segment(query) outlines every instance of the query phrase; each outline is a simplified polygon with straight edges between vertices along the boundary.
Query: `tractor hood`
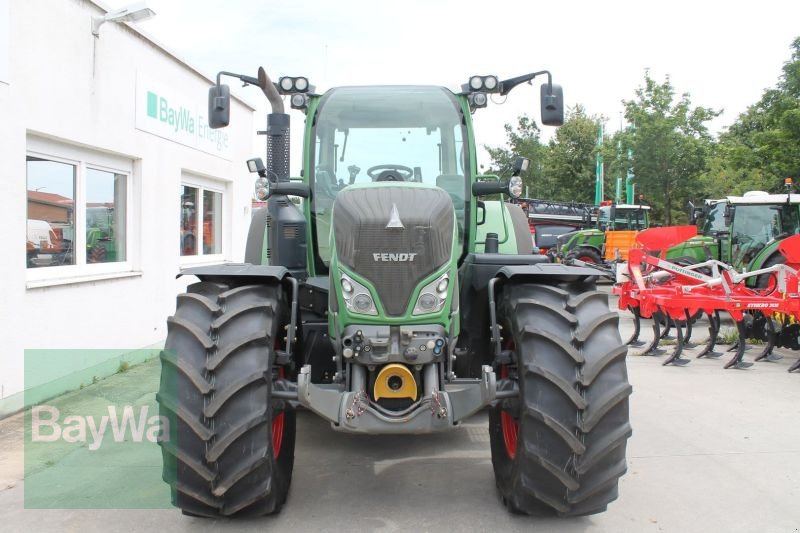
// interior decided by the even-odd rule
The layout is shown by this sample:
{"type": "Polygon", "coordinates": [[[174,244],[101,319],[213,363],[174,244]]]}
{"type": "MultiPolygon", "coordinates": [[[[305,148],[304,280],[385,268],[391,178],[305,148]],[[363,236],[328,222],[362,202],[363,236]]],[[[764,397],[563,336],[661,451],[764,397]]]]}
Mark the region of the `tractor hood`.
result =
{"type": "Polygon", "coordinates": [[[399,184],[380,183],[346,188],[337,194],[333,210],[333,234],[336,253],[339,263],[370,282],[376,288],[380,301],[389,316],[399,316],[405,313],[415,289],[424,278],[431,275],[450,261],[453,247],[454,209],[450,195],[441,189],[417,184],[399,184]]]}

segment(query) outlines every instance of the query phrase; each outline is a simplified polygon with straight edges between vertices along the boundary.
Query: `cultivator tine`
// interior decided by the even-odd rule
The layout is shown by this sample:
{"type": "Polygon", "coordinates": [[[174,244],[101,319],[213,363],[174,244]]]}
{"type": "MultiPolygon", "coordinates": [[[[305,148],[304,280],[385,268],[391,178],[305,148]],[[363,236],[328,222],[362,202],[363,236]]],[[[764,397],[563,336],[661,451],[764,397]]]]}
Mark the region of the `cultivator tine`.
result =
{"type": "Polygon", "coordinates": [[[638,341],[639,345],[643,345],[646,347],[641,351],[630,355],[641,356],[645,356],[652,355],[650,356],[660,355],[664,351],[657,348],[660,340],[660,326],[655,313],[652,315],[652,338],[649,342],[643,341],[638,341]]]}
{"type": "Polygon", "coordinates": [[[685,348],[694,348],[696,345],[690,342],[692,337],[693,329],[692,319],[688,310],[684,311],[686,322],[686,329],[684,333],[683,342],[685,348]]]}
{"type": "Polygon", "coordinates": [[[664,317],[665,321],[665,326],[660,336],[661,339],[667,339],[671,330],[671,329],[673,322],[671,318],[667,315],[661,315],[664,317]]]}
{"type": "Polygon", "coordinates": [[[679,366],[686,366],[691,360],[679,358],[684,348],[684,342],[683,329],[680,321],[675,320],[673,322],[675,326],[677,339],[676,342],[676,346],[670,357],[662,363],[662,366],[673,364],[679,366]]]}
{"type": "Polygon", "coordinates": [[[641,354],[642,355],[650,355],[655,356],[662,355],[666,350],[658,348],[660,341],[663,337],[661,333],[661,320],[664,316],[661,311],[657,311],[652,315],[653,327],[653,340],[641,354]]]}
{"type": "Polygon", "coordinates": [[[715,312],[712,316],[710,312],[706,314],[709,321],[709,339],[704,349],[695,357],[700,358],[704,357],[715,358],[721,357],[722,353],[714,351],[719,330],[720,325],[719,314],[715,312]]]}
{"type": "Polygon", "coordinates": [[[774,362],[782,359],[784,357],[773,352],[777,339],[773,318],[765,315],[766,321],[767,344],[763,351],[755,359],[756,362],[764,360],[770,362],[774,362]]]}
{"type": "Polygon", "coordinates": [[[800,369],[800,357],[788,370],[790,373],[800,369]]]}
{"type": "Polygon", "coordinates": [[[743,361],[744,354],[746,349],[746,329],[744,321],[742,320],[737,322],[737,328],[739,336],[737,343],[736,353],[733,358],[724,365],[725,369],[733,368],[740,369],[748,368],[754,364],[752,363],[743,361]]]}
{"type": "Polygon", "coordinates": [[[629,310],[633,313],[634,317],[634,330],[632,335],[625,345],[632,346],[642,346],[645,342],[638,339],[641,331],[641,317],[639,307],[629,307],[629,310]]]}

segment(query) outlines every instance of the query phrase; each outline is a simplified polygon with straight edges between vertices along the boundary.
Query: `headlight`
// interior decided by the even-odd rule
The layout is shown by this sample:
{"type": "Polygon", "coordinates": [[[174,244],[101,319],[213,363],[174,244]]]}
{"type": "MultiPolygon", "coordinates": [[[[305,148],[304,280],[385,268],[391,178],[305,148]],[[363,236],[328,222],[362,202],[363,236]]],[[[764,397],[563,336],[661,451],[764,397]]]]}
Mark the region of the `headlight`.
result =
{"type": "Polygon", "coordinates": [[[368,315],[377,315],[378,313],[373,299],[368,289],[345,274],[341,273],[340,278],[343,299],[348,310],[354,313],[368,315]]]}
{"type": "Polygon", "coordinates": [[[269,197],[270,189],[270,184],[268,179],[263,177],[259,177],[255,182],[254,193],[256,199],[260,201],[265,201],[269,197]]]}
{"type": "Polygon", "coordinates": [[[518,176],[512,176],[509,181],[508,188],[508,194],[514,198],[519,198],[522,194],[522,188],[523,184],[522,179],[518,176]]]}
{"type": "Polygon", "coordinates": [[[483,79],[479,76],[472,76],[469,81],[469,85],[472,90],[476,91],[482,88],[483,86],[483,79]]]}
{"type": "Polygon", "coordinates": [[[484,83],[485,88],[490,91],[495,89],[498,85],[498,81],[497,77],[493,76],[486,76],[483,81],[484,83]]]}
{"type": "Polygon", "coordinates": [[[428,314],[440,311],[443,307],[446,301],[449,282],[449,274],[445,273],[433,282],[428,284],[422,288],[414,309],[413,315],[428,314]]]}

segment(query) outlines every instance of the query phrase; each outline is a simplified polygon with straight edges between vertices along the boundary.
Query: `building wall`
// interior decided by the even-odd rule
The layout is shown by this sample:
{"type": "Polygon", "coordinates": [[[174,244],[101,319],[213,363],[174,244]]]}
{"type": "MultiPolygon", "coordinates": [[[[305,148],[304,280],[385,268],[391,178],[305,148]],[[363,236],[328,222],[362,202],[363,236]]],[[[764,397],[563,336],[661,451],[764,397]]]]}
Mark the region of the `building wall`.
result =
{"type": "MultiPolygon", "coordinates": [[[[91,32],[91,17],[104,14],[101,7],[88,0],[0,0],[0,11],[9,8],[9,50],[7,79],[0,78],[0,105],[5,112],[0,133],[0,211],[2,218],[0,276],[1,291],[0,320],[3,342],[0,358],[0,416],[21,407],[24,384],[23,357],[25,349],[112,349],[120,353],[161,343],[166,335],[166,317],[174,311],[174,296],[195,278],[175,278],[181,267],[196,263],[243,260],[253,182],[243,162],[252,155],[255,132],[253,108],[238,99],[232,99],[231,126],[225,130],[230,148],[223,154],[186,145],[186,140],[167,130],[161,136],[142,130],[143,83],[153,84],[153,92],[177,94],[200,110],[212,82],[125,24],[105,23],[96,39],[91,32]],[[85,158],[115,167],[129,167],[127,261],[121,271],[118,265],[88,265],[96,270],[59,267],[55,275],[46,273],[55,267],[26,269],[26,155],[32,150],[68,157],[85,158]],[[222,254],[207,258],[180,258],[180,197],[182,178],[223,192],[222,254]]],[[[55,379],[80,371],[88,362],[66,356],[47,376],[27,379],[55,379]]]]}

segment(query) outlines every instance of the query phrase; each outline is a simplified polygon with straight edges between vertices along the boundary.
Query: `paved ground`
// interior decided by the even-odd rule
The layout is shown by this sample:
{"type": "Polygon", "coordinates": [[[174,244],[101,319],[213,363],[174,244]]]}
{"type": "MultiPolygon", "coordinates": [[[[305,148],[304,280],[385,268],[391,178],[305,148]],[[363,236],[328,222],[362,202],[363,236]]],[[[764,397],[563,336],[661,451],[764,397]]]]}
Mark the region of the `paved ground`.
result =
{"type": "MultiPolygon", "coordinates": [[[[760,363],[750,370],[722,370],[722,361],[696,360],[684,368],[662,367],[656,357],[629,357],[630,378],[635,390],[631,403],[634,435],[629,444],[629,471],[621,481],[620,497],[603,516],[564,520],[548,517],[524,517],[508,514],[496,496],[489,452],[486,414],[478,414],[452,433],[414,437],[375,436],[361,437],[337,433],[309,413],[300,413],[295,473],[289,500],[281,515],[243,522],[211,521],[184,517],[176,510],[37,510],[24,508],[22,417],[18,416],[0,422],[0,531],[222,531],[226,530],[317,531],[552,531],[575,532],[604,531],[770,531],[791,532],[800,530],[800,375],[785,372],[798,353],[786,352],[787,358],[777,363],[760,363]]],[[[64,401],[90,403],[112,397],[141,404],[151,403],[158,378],[158,364],[153,361],[78,392],[64,401]]],[[[70,455],[29,456],[27,460],[41,463],[27,482],[30,486],[51,468],[74,461],[70,455]]],[[[134,462],[132,470],[156,477],[159,465],[149,457],[137,468],[135,455],[114,460],[134,462]]],[[[79,488],[93,499],[91,482],[79,488]]],[[[130,486],[137,487],[136,475],[130,475],[130,486]]],[[[753,346],[747,355],[750,360],[758,348],[753,346]]]]}

